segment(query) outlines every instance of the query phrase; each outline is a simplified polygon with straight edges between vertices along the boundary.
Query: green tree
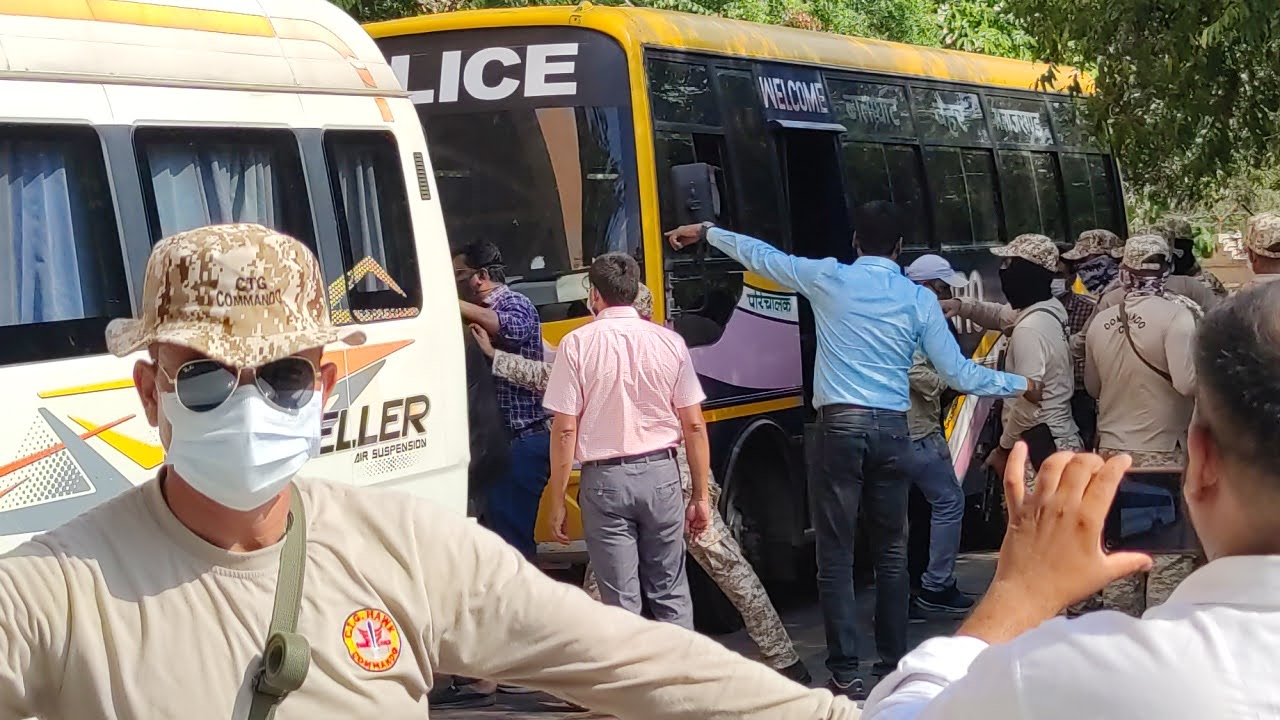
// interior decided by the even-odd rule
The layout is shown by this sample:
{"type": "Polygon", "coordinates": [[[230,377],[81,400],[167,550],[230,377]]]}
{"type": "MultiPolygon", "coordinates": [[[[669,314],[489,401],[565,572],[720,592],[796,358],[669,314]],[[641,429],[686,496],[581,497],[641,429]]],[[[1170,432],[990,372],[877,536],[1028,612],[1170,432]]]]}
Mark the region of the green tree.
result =
{"type": "Polygon", "coordinates": [[[1098,91],[1090,101],[1094,116],[1109,133],[1130,185],[1141,203],[1187,207],[1220,200],[1222,191],[1232,188],[1231,179],[1259,168],[1277,168],[1276,135],[1280,127],[1280,17],[1272,0],[1007,0],[1008,10],[1033,39],[1042,56],[1093,69],[1098,91]]]}
{"type": "Polygon", "coordinates": [[[942,44],[948,48],[1026,60],[1035,60],[1036,43],[1024,30],[1016,18],[1009,14],[1003,3],[998,0],[944,0],[937,5],[937,20],[940,25],[942,44]]]}

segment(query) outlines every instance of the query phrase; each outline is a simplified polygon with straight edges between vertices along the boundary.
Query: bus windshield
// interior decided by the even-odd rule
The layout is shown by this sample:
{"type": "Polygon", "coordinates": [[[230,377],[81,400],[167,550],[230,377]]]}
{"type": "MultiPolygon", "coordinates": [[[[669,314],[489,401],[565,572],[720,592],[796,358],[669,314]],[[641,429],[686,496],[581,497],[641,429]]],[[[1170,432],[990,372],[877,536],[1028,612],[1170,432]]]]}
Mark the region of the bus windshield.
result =
{"type": "Polygon", "coordinates": [[[476,240],[491,240],[502,250],[509,285],[533,299],[546,321],[586,315],[585,270],[599,254],[620,250],[638,256],[641,237],[633,123],[625,54],[617,43],[603,34],[580,28],[526,27],[464,30],[382,39],[382,46],[417,107],[426,133],[450,241],[455,247],[476,240]]]}

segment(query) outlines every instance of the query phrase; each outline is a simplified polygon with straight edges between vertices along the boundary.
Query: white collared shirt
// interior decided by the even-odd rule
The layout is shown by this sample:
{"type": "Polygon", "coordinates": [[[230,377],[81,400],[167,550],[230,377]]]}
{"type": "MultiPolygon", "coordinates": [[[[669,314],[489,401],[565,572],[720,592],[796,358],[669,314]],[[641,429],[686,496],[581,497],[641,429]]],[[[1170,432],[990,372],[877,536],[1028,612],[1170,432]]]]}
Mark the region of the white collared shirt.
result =
{"type": "Polygon", "coordinates": [[[1218,559],[1188,577],[1163,605],[1147,611],[1141,621],[1116,612],[1098,612],[1076,619],[1056,618],[1006,644],[990,646],[972,637],[931,638],[905,657],[897,670],[876,687],[864,709],[863,720],[1026,720],[1243,719],[1280,719],[1280,556],[1253,556],[1218,559]]]}

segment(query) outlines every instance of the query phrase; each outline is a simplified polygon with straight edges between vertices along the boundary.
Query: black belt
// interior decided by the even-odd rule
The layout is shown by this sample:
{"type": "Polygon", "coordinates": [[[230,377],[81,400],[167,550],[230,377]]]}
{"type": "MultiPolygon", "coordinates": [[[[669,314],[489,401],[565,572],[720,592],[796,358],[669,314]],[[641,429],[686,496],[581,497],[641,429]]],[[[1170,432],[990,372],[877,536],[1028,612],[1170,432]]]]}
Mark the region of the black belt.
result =
{"type": "Polygon", "coordinates": [[[674,459],[675,451],[672,447],[661,450],[645,454],[619,457],[589,461],[582,463],[583,467],[613,466],[644,463],[656,461],[674,459]]]}

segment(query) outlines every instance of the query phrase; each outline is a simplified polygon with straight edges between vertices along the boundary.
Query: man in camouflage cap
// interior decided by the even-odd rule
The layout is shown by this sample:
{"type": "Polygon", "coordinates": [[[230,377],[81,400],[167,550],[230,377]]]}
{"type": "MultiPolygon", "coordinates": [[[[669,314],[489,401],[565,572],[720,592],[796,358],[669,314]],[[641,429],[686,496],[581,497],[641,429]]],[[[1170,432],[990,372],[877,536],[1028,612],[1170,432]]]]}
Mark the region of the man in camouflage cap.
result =
{"type": "Polygon", "coordinates": [[[1168,216],[1161,224],[1161,233],[1170,244],[1173,254],[1173,275],[1195,278],[1204,284],[1219,298],[1225,297],[1228,293],[1227,289],[1214,274],[1202,268],[1195,254],[1194,239],[1196,233],[1189,220],[1180,216],[1168,216]]]}
{"type": "Polygon", "coordinates": [[[121,357],[145,349],[132,374],[146,417],[158,430],[167,455],[158,476],[0,558],[0,646],[0,705],[8,716],[105,720],[109,718],[185,717],[196,720],[275,716],[280,719],[358,716],[426,717],[433,672],[488,677],[546,690],[614,715],[650,718],[854,718],[859,712],[850,701],[802,687],[704,637],[597,604],[579,590],[549,579],[493,533],[412,495],[294,477],[319,448],[323,408],[335,383],[336,369],[322,361],[322,346],[333,341],[360,342],[360,332],[330,325],[319,264],[305,245],[260,226],[242,224],[193,230],[159,242],[147,263],[141,317],[113,322],[108,347],[121,357]],[[291,671],[279,677],[262,673],[268,634],[288,613],[297,618],[295,635],[273,639],[291,671]],[[298,567],[305,569],[293,614],[287,612],[298,567]]]}
{"type": "MultiPolygon", "coordinates": [[[[1105,458],[1130,454],[1135,470],[1180,471],[1186,466],[1187,429],[1191,418],[1197,386],[1192,347],[1201,308],[1186,298],[1166,291],[1165,284],[1170,272],[1171,250],[1164,236],[1151,234],[1133,237],[1126,243],[1120,272],[1124,296],[1120,303],[1099,312],[1086,335],[1086,388],[1099,402],[1097,453],[1105,458]]],[[[1163,602],[1175,586],[1194,570],[1195,556],[1186,554],[1156,554],[1151,572],[1133,575],[1108,585],[1101,593],[1102,605],[1138,616],[1147,609],[1163,602]]]]}
{"type": "MultiPolygon", "coordinates": [[[[760,650],[764,663],[797,682],[809,683],[810,677],[763,585],[717,510],[720,490],[712,477],[709,482],[711,498],[712,520],[710,528],[696,538],[686,538],[688,553],[721,589],[741,615],[748,634],[760,650]]],[[[539,392],[545,392],[551,372],[551,363],[495,349],[482,329],[471,326],[472,333],[482,350],[493,359],[492,371],[494,375],[539,392]]],[[[685,447],[682,442],[677,449],[677,459],[686,505],[691,497],[692,483],[685,447]]],[[[634,307],[643,319],[653,320],[653,295],[646,286],[640,285],[634,307]]],[[[600,598],[597,580],[592,568],[588,566],[583,588],[596,599],[600,598]]]]}
{"type": "Polygon", "coordinates": [[[1280,278],[1280,213],[1266,212],[1249,218],[1243,238],[1254,276],[1249,284],[1268,282],[1280,278]]]}
{"type": "MultiPolygon", "coordinates": [[[[998,445],[987,462],[1001,474],[1016,441],[1038,426],[1046,426],[1054,447],[1044,450],[1078,450],[1083,448],[1071,408],[1071,401],[1074,391],[1073,370],[1067,340],[1067,313],[1063,304],[1052,295],[1052,282],[1062,268],[1057,247],[1050,238],[1035,233],[1017,236],[1009,245],[992,248],[992,253],[1005,259],[1000,268],[1001,287],[1015,315],[1013,319],[1005,359],[1005,371],[1026,376],[1043,384],[1043,394],[1039,404],[1023,398],[1005,400],[1002,418],[1003,431],[998,445]]],[[[1027,475],[1029,482],[1034,476],[1033,467],[1028,463],[1027,475]]]]}
{"type": "Polygon", "coordinates": [[[1062,255],[1062,259],[1068,263],[1087,291],[1094,296],[1100,296],[1117,275],[1118,265],[1111,252],[1123,246],[1121,240],[1111,231],[1103,229],[1094,229],[1082,232],[1074,247],[1062,255]]]}

